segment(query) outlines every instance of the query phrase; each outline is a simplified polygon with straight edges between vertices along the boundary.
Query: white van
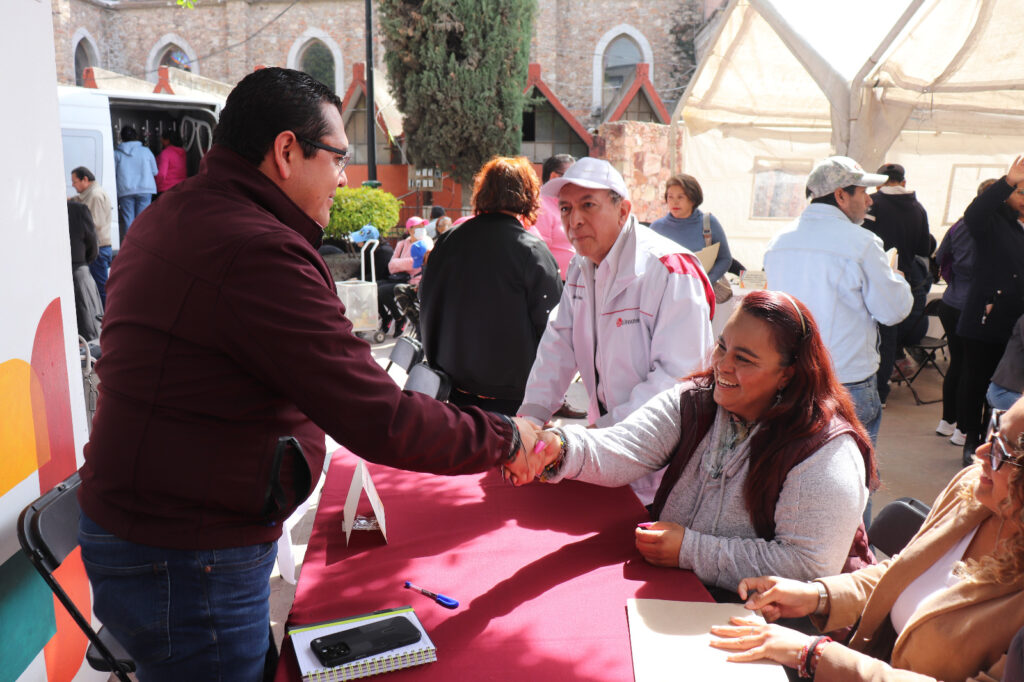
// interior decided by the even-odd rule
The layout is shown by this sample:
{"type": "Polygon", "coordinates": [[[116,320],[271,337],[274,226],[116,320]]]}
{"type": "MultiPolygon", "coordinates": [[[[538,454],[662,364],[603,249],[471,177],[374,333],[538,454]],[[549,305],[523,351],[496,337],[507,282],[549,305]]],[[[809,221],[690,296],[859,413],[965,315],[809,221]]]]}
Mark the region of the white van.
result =
{"type": "MultiPolygon", "coordinates": [[[[112,225],[117,225],[116,186],[113,148],[120,142],[120,131],[124,125],[132,125],[138,131],[140,140],[157,154],[159,150],[161,132],[171,129],[179,132],[186,152],[189,176],[197,172],[200,159],[212,144],[212,134],[225,99],[214,96],[192,95],[186,96],[106,90],[58,85],[59,111],[62,139],[66,193],[69,197],[75,194],[70,181],[71,170],[82,165],[91,170],[112,201],[112,225]]],[[[111,230],[112,249],[116,252],[123,237],[123,230],[111,230]]]]}

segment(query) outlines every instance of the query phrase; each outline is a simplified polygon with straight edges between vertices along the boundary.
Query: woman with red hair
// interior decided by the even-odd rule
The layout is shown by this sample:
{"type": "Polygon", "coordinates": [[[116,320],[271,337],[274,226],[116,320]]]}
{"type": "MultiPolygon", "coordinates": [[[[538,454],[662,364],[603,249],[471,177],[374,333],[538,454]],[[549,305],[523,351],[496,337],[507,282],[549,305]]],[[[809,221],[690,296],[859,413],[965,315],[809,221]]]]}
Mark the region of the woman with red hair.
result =
{"type": "Polygon", "coordinates": [[[451,402],[462,407],[474,405],[490,411],[514,416],[524,397],[526,383],[551,310],[558,304],[562,288],[557,264],[544,241],[524,230],[524,225],[534,223],[539,205],[539,182],[532,166],[526,157],[493,157],[476,176],[472,200],[474,217],[449,233],[436,246],[425,269],[420,290],[422,340],[429,364],[446,372],[452,380],[451,402]]]}
{"type": "MultiPolygon", "coordinates": [[[[572,425],[543,434],[549,454],[559,448],[559,455],[543,476],[553,482],[568,478],[617,487],[665,466],[666,471],[650,512],[655,522],[642,524],[635,533],[636,547],[649,563],[693,570],[704,584],[734,591],[745,576],[770,574],[805,580],[844,569],[871,488],[878,484],[874,454],[846,390],[839,384],[813,318],[803,304],[783,292],[755,291],[747,295],[725,325],[712,357],[711,368],[693,375],[655,397],[623,421],[610,428],[591,430],[572,425]]],[[[865,544],[858,543],[863,558],[870,560],[865,544]]]]}

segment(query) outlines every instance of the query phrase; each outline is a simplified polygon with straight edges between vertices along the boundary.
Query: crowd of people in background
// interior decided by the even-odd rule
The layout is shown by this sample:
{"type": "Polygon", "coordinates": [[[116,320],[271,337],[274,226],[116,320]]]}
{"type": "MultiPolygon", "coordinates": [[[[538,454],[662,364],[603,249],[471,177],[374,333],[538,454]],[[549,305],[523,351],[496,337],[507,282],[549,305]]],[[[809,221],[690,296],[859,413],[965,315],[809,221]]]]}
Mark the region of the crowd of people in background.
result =
{"type": "Polygon", "coordinates": [[[441,230],[432,255],[421,271],[422,337],[428,363],[452,377],[453,402],[526,418],[542,429],[565,410],[564,393],[573,376],[582,378],[589,400],[584,426],[568,425],[539,433],[554,458],[540,478],[551,483],[570,477],[602,485],[631,484],[653,519],[636,530],[636,549],[650,563],[693,570],[719,600],[744,601],[785,626],[738,621],[715,629],[718,647],[737,652],[735,660],[770,658],[789,666],[848,679],[887,679],[901,668],[939,679],[959,679],[1021,665],[1004,657],[1022,621],[1019,608],[1024,557],[1023,475],[1024,377],[1024,162],[1017,160],[1004,178],[987,182],[937,248],[927,217],[900,164],[887,163],[871,174],[847,157],[831,157],[816,165],[807,180],[808,209],[770,242],[763,262],[770,291],[747,292],[715,341],[710,332],[718,284],[734,266],[725,228],[703,205],[700,181],[686,174],[672,175],[663,188],[668,214],[647,226],[632,216],[626,184],[606,161],[560,156],[546,160],[540,184],[525,159],[494,158],[477,175],[471,215],[459,229],[441,230]],[[917,345],[927,333],[930,315],[939,317],[948,338],[949,360],[938,432],[963,448],[964,470],[938,498],[921,532],[898,561],[878,564],[869,547],[870,495],[879,482],[874,450],[890,384],[915,372],[917,345]],[[957,646],[956,623],[1000,619],[993,641],[974,641],[950,658],[935,655],[957,646]],[[814,627],[853,634],[842,644],[808,634],[814,627]],[[948,283],[941,300],[928,306],[928,291],[941,278],[948,283]]]}
{"type": "Polygon", "coordinates": [[[652,516],[631,539],[650,564],[692,570],[718,600],[742,602],[780,624],[738,619],[712,630],[736,661],[770,658],[811,677],[851,680],[999,678],[1021,670],[1024,602],[1024,158],[1018,158],[1003,177],[985,184],[937,248],[904,167],[889,162],[871,174],[850,158],[835,155],[816,164],[806,180],[807,209],[770,241],[763,261],[770,289],[742,295],[716,337],[711,325],[735,265],[724,227],[706,207],[698,179],[674,174],[662,188],[668,214],[647,226],[637,218],[624,177],[606,160],[555,155],[537,172],[525,157],[494,157],[476,175],[470,215],[454,218],[441,206],[404,221],[405,236],[392,247],[382,234],[393,226],[365,224],[348,239],[363,251],[363,278],[377,280],[379,332],[420,337],[429,364],[452,379],[449,405],[398,388],[354,334],[318,247],[349,157],[338,97],[304,73],[267,67],[245,77],[228,98],[201,175],[186,180],[180,140],[168,132],[158,161],[126,126],[117,153],[118,203],[127,238],[106,289],[112,205],[87,168],[74,169],[68,208],[79,330],[90,340],[107,314],[100,409],[82,467],[80,542],[99,617],[139,663],[139,674],[181,679],[217,664],[258,676],[267,648],[267,593],[273,541],[323,465],[325,432],[367,460],[447,475],[497,469],[515,485],[576,479],[603,485],[631,485],[652,516]],[[937,309],[951,348],[939,433],[963,445],[963,469],[937,499],[920,531],[900,553],[878,564],[866,528],[879,478],[875,449],[890,379],[925,332],[932,257],[948,286],[937,309]],[[137,562],[173,566],[174,593],[200,595],[204,565],[229,556],[248,576],[216,586],[206,605],[175,601],[172,657],[153,661],[151,635],[133,627],[138,613],[163,599],[156,589],[124,595],[124,578],[137,562]],[[588,396],[582,424],[553,426],[578,375],[588,396]],[[253,124],[254,106],[274,125],[253,124]]]}

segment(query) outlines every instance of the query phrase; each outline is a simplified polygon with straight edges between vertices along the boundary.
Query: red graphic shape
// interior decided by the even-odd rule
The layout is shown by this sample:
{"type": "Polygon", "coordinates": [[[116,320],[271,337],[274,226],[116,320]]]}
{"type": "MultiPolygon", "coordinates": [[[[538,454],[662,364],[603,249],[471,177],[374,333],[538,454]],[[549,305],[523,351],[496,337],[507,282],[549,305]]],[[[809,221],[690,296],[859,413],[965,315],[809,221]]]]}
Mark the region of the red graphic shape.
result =
{"type": "MultiPolygon", "coordinates": [[[[37,327],[33,345],[31,365],[39,380],[42,390],[43,408],[49,445],[49,461],[41,462],[39,470],[40,494],[47,492],[66,478],[77,469],[71,414],[69,380],[65,357],[62,312],[59,298],[55,298],[46,308],[37,327]]],[[[34,412],[39,413],[33,399],[34,412]]]]}
{"type": "MultiPolygon", "coordinates": [[[[88,643],[87,638],[61,603],[54,597],[54,610],[57,632],[44,647],[44,656],[46,664],[48,682],[71,682],[83,665],[88,643]]],[[[80,547],[76,547],[55,572],[54,576],[78,609],[87,619],[91,618],[91,599],[88,581],[82,561],[80,547]]]]}

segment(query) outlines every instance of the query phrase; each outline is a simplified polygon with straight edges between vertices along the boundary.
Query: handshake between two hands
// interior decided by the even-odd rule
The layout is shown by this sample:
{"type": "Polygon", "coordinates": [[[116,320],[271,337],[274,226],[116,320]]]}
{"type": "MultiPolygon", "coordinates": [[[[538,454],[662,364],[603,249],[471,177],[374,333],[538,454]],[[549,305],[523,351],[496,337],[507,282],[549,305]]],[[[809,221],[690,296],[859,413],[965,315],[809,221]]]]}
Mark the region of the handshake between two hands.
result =
{"type": "Polygon", "coordinates": [[[523,418],[517,417],[513,421],[520,434],[522,447],[513,460],[505,462],[502,467],[503,476],[517,486],[524,485],[532,481],[542,473],[547,466],[557,461],[561,455],[561,443],[558,435],[551,431],[546,431],[523,418]]]}

